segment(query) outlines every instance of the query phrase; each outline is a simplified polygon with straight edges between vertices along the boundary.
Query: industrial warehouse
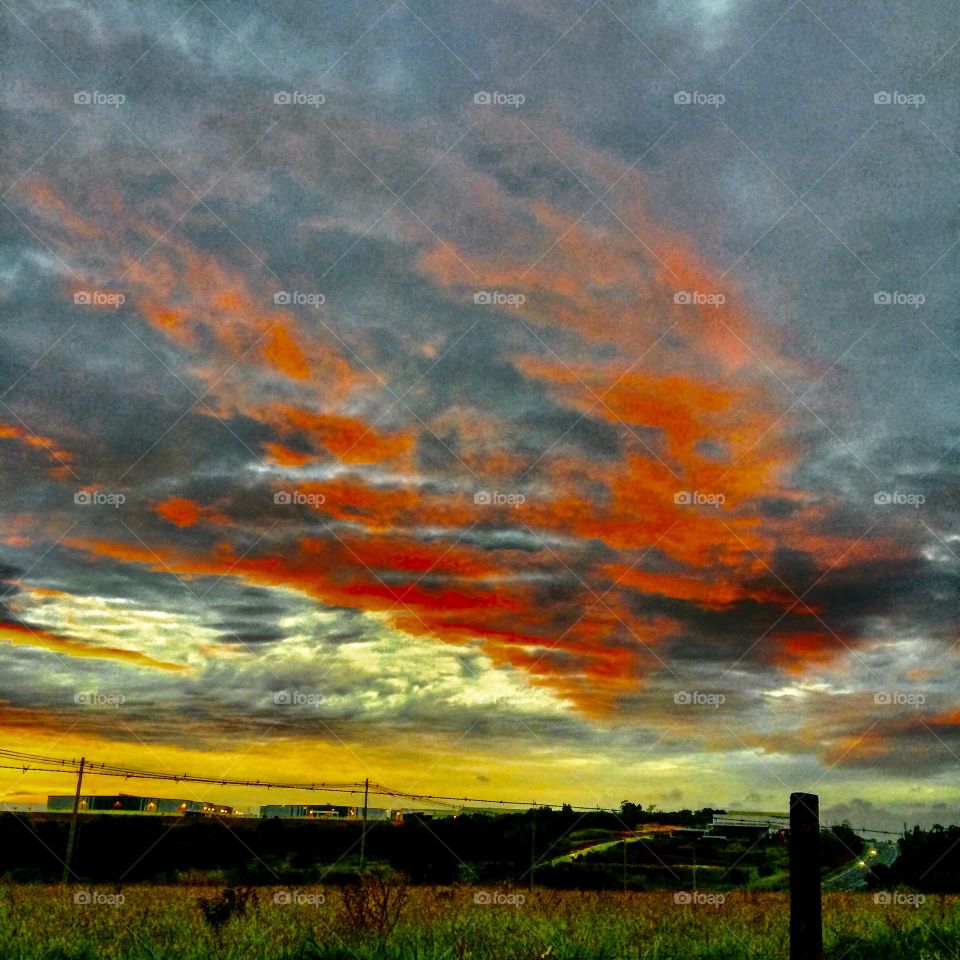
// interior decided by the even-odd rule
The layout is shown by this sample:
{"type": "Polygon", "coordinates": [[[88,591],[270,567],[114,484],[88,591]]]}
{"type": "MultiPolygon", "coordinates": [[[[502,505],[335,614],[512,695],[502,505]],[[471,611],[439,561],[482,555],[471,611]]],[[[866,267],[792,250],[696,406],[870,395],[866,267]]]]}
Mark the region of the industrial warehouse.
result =
{"type": "MultiPolygon", "coordinates": [[[[357,819],[363,817],[363,807],[355,805],[351,806],[342,806],[322,804],[290,804],[260,806],[260,816],[266,818],[301,819],[357,819]]],[[[395,808],[391,809],[372,807],[367,807],[367,820],[387,820],[393,822],[440,819],[457,816],[463,812],[480,813],[503,813],[503,810],[449,808],[445,809],[427,808],[395,808]]]]}
{"type": "MultiPolygon", "coordinates": [[[[191,814],[214,815],[236,815],[240,813],[229,806],[202,801],[174,798],[146,797],[120,793],[106,796],[81,795],[77,805],[80,812],[115,813],[132,813],[178,815],[191,814]]],[[[72,812],[76,799],[74,795],[50,795],[47,801],[47,812],[72,812]]]]}
{"type": "MultiPolygon", "coordinates": [[[[260,807],[260,816],[264,818],[305,819],[352,819],[363,818],[363,806],[345,806],[326,804],[292,804],[278,805],[265,805],[260,807]]],[[[381,808],[367,807],[367,820],[383,820],[392,819],[391,815],[392,811],[381,808]]]]}
{"type": "MultiPolygon", "coordinates": [[[[80,795],[77,811],[84,813],[109,813],[162,815],[253,816],[269,819],[359,820],[364,818],[363,806],[307,803],[295,804],[271,804],[245,810],[206,801],[121,794],[103,796],[80,795]]],[[[462,812],[493,814],[506,812],[500,808],[471,808],[467,811],[453,808],[442,809],[422,808],[392,808],[367,807],[366,820],[400,823],[406,821],[440,819],[458,815],[462,812]]],[[[47,813],[72,813],[76,799],[74,795],[49,795],[47,801],[47,813]]]]}

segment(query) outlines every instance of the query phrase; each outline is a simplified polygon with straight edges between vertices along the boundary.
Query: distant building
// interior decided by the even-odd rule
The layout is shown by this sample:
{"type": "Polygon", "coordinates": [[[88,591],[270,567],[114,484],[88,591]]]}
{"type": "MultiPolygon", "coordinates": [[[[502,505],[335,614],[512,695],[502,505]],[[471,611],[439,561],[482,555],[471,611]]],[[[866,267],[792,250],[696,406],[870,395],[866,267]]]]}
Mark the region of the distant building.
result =
{"type": "MultiPolygon", "coordinates": [[[[233,815],[235,811],[232,807],[216,803],[175,798],[150,797],[122,794],[104,796],[81,795],[79,803],[80,812],[133,813],[172,815],[198,814],[213,815],[233,815]]],[[[72,812],[75,799],[74,795],[50,795],[47,801],[47,812],[72,812]]]]}
{"type": "Polygon", "coordinates": [[[754,840],[778,834],[789,826],[789,817],[774,814],[743,812],[734,812],[723,814],[714,814],[708,835],[717,838],[754,840]]]}
{"type": "Polygon", "coordinates": [[[405,823],[410,823],[427,822],[433,820],[434,816],[434,811],[411,811],[399,811],[395,819],[405,823]]]}
{"type": "Polygon", "coordinates": [[[671,832],[672,837],[680,840],[687,839],[697,840],[702,838],[705,833],[705,829],[701,828],[691,828],[681,827],[671,832]]]}
{"type": "MultiPolygon", "coordinates": [[[[352,820],[363,819],[363,805],[334,805],[322,804],[302,804],[264,805],[260,807],[260,817],[265,818],[343,820],[352,820]]],[[[388,811],[382,808],[367,807],[367,820],[379,820],[388,819],[388,811]]]]}
{"type": "Polygon", "coordinates": [[[458,816],[463,811],[455,809],[419,808],[411,809],[406,807],[389,811],[391,821],[397,822],[423,822],[438,819],[445,819],[458,816]]]}
{"type": "MultiPolygon", "coordinates": [[[[264,805],[260,807],[260,817],[265,818],[343,820],[358,820],[363,818],[363,804],[345,805],[338,805],[319,803],[303,804],[264,805]]],[[[423,821],[445,818],[459,815],[462,811],[455,809],[417,808],[400,808],[388,809],[376,807],[367,807],[367,820],[388,820],[396,823],[409,822],[415,820],[423,821]]],[[[473,812],[494,813],[502,813],[502,810],[485,810],[473,812]]]]}
{"type": "Polygon", "coordinates": [[[771,835],[772,831],[765,825],[759,824],[746,824],[742,825],[727,825],[723,828],[725,837],[730,840],[756,840],[771,835]]]}

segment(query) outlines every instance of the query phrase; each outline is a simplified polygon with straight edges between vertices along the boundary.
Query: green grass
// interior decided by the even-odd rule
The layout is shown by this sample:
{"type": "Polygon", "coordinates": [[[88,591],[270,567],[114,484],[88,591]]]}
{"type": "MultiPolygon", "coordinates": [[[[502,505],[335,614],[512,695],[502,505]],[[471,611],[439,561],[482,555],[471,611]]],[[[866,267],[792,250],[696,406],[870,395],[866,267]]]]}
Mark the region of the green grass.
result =
{"type": "MultiPolygon", "coordinates": [[[[592,893],[514,890],[527,898],[519,905],[476,904],[472,888],[412,887],[398,923],[384,941],[349,914],[336,888],[303,888],[302,894],[325,894],[324,904],[275,904],[275,888],[259,888],[243,915],[230,916],[217,931],[200,908],[198,900],[215,896],[220,888],[187,886],[125,886],[123,905],[74,904],[74,887],[7,885],[0,887],[0,960],[324,960],[628,960],[726,960],[787,958],[787,900],[782,894],[732,892],[721,906],[675,904],[672,893],[592,893]]],[[[828,894],[824,899],[825,948],[827,960],[960,960],[960,904],[957,897],[928,897],[920,907],[877,905],[870,894],[828,894]]],[[[115,893],[114,888],[99,888],[101,894],[115,893]]]]}

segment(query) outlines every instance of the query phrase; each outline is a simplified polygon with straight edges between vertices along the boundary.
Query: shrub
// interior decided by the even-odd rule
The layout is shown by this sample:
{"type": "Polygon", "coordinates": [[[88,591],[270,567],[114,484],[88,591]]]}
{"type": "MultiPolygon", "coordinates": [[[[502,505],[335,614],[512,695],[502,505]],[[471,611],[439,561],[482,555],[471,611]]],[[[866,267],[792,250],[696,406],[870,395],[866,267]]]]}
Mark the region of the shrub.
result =
{"type": "Polygon", "coordinates": [[[256,900],[256,893],[251,887],[228,887],[215,896],[208,898],[199,898],[198,905],[206,921],[215,933],[219,933],[224,925],[234,916],[245,916],[250,899],[256,900]]]}
{"type": "Polygon", "coordinates": [[[361,936],[374,935],[381,939],[386,939],[399,921],[408,897],[407,879],[402,874],[372,873],[357,878],[355,882],[340,886],[341,917],[348,929],[361,936]]]}

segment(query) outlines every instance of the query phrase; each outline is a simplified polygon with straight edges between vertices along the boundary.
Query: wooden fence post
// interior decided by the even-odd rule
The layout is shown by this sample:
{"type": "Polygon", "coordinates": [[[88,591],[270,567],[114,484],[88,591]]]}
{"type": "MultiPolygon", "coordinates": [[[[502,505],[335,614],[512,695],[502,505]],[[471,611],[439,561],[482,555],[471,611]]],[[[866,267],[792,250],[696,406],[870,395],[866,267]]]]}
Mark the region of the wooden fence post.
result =
{"type": "Polygon", "coordinates": [[[790,867],[790,960],[823,960],[820,867],[819,849],[820,845],[819,800],[816,794],[792,793],[790,799],[789,863],[790,867]]]}

